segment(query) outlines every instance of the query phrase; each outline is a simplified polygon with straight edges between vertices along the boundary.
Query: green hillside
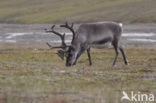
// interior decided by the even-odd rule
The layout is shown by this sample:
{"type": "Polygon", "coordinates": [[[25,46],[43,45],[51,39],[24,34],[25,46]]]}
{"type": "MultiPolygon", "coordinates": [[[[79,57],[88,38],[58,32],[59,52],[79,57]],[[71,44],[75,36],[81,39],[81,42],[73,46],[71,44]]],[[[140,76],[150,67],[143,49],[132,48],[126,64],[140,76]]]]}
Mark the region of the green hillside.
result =
{"type": "Polygon", "coordinates": [[[136,23],[140,22],[147,23],[156,22],[156,0],[0,0],[0,23],[22,23],[26,24],[37,23],[61,23],[65,21],[78,22],[76,23],[85,22],[104,21],[108,20],[127,23],[136,23]]]}

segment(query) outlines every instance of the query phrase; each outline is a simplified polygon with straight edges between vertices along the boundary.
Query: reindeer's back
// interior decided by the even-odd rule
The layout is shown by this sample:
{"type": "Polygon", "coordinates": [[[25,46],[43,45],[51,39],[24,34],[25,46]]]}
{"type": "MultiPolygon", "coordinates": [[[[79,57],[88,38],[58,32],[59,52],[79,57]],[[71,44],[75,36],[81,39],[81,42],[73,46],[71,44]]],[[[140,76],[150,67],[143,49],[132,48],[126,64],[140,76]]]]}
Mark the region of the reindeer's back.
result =
{"type": "Polygon", "coordinates": [[[113,22],[99,22],[95,23],[91,23],[81,24],[78,30],[77,31],[77,35],[76,37],[83,42],[94,43],[104,43],[109,41],[110,42],[114,40],[115,39],[119,39],[121,35],[122,31],[122,28],[120,24],[113,22]]]}

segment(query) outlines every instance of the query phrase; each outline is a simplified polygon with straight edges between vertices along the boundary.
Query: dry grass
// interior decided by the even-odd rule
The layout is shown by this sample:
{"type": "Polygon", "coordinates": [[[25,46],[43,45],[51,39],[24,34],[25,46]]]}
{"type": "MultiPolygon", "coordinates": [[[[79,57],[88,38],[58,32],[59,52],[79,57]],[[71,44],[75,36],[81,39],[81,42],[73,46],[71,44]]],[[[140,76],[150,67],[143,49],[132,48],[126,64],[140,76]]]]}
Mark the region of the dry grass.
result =
{"type": "Polygon", "coordinates": [[[121,103],[120,99],[122,95],[123,90],[130,92],[131,90],[135,91],[139,91],[143,93],[152,93],[156,94],[156,63],[156,47],[127,47],[125,50],[130,64],[129,66],[125,66],[122,59],[121,54],[116,66],[112,68],[112,64],[114,57],[114,49],[92,49],[92,59],[94,64],[92,67],[88,66],[88,59],[85,53],[79,60],[77,65],[73,67],[65,67],[65,62],[61,61],[56,55],[56,51],[52,50],[48,50],[41,47],[37,47],[38,49],[34,49],[31,47],[25,48],[10,48],[1,49],[0,52],[0,103],[121,103]]]}

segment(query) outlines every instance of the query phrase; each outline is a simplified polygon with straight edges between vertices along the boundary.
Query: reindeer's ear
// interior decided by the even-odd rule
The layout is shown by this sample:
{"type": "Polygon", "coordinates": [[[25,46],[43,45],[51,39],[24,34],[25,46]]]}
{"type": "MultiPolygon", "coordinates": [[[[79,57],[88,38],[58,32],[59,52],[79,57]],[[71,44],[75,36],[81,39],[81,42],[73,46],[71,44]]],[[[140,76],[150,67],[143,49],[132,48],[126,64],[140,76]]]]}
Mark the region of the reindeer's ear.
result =
{"type": "Polygon", "coordinates": [[[64,59],[64,57],[65,51],[61,50],[59,50],[58,49],[57,54],[63,61],[64,59]]]}

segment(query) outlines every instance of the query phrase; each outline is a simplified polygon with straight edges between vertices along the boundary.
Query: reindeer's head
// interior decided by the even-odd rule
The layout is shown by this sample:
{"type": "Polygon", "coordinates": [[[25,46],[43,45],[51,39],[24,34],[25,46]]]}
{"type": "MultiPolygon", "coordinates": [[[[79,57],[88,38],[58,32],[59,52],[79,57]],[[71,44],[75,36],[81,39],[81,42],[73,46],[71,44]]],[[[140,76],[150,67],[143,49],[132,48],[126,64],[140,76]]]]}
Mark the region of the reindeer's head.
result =
{"type": "Polygon", "coordinates": [[[63,61],[65,56],[66,58],[66,66],[71,66],[76,64],[77,54],[76,50],[72,45],[73,39],[74,41],[75,35],[75,33],[73,27],[73,23],[70,27],[67,22],[65,24],[60,26],[60,27],[64,27],[68,29],[72,32],[73,36],[73,38],[71,44],[71,45],[67,46],[69,45],[66,45],[65,40],[65,32],[63,35],[55,31],[54,30],[55,25],[54,25],[50,28],[52,29],[47,31],[46,29],[46,32],[51,32],[57,35],[61,38],[62,42],[62,44],[63,45],[54,47],[52,46],[48,43],[46,44],[52,49],[57,48],[61,48],[61,49],[57,51],[57,54],[63,61]]]}
{"type": "Polygon", "coordinates": [[[77,52],[75,48],[71,46],[72,47],[68,47],[70,48],[66,51],[66,66],[71,66],[76,64],[77,58],[77,52]]]}
{"type": "Polygon", "coordinates": [[[75,48],[71,46],[67,48],[65,49],[67,50],[63,50],[63,49],[57,51],[57,54],[63,61],[65,56],[66,60],[66,66],[71,66],[76,64],[77,57],[77,53],[75,48]]]}

